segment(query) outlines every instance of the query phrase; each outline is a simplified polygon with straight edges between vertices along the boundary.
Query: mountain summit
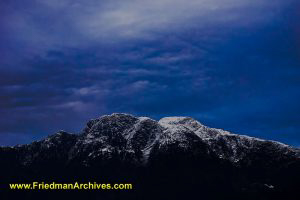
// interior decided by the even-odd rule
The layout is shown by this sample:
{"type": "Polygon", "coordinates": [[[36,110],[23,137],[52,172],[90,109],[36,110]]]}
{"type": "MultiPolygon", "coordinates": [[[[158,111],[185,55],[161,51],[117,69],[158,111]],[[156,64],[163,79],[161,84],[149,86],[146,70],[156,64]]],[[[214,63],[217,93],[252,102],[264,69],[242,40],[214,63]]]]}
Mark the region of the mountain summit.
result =
{"type": "MultiPolygon", "coordinates": [[[[147,117],[137,117],[127,114],[113,114],[104,116],[89,121],[80,134],[72,134],[61,131],[42,140],[26,145],[0,148],[0,156],[1,166],[0,177],[7,183],[22,181],[40,180],[49,181],[57,180],[61,182],[74,180],[93,181],[133,182],[137,187],[134,191],[124,194],[123,199],[157,199],[170,198],[175,199],[190,198],[199,192],[203,198],[218,199],[251,199],[255,198],[262,199],[295,199],[300,178],[300,150],[278,142],[259,139],[242,135],[233,134],[227,131],[208,127],[189,117],[166,117],[156,121],[147,117]]],[[[101,199],[117,199],[111,191],[101,195],[101,199]]],[[[94,193],[90,199],[98,199],[99,195],[94,193]]],[[[34,194],[30,194],[30,198],[34,198],[34,194]]]]}

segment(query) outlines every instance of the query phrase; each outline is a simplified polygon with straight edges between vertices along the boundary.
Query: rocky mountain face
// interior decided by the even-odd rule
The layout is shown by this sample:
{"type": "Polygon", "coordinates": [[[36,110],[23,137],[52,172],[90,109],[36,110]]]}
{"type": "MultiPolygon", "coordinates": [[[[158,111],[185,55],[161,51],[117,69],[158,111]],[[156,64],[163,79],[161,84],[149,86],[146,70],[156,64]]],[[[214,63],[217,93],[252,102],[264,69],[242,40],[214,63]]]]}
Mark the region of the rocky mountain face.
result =
{"type": "MultiPolygon", "coordinates": [[[[126,114],[111,114],[89,121],[81,134],[72,134],[61,131],[43,140],[26,145],[0,148],[0,157],[1,167],[0,176],[3,184],[18,182],[43,181],[69,182],[78,181],[84,182],[89,181],[120,183],[124,182],[134,184],[134,189],[130,191],[117,191],[61,192],[60,197],[94,199],[181,199],[185,198],[210,199],[299,199],[300,177],[300,150],[275,141],[268,141],[246,136],[234,134],[220,129],[210,128],[191,118],[185,117],[166,117],[158,121],[145,117],[136,117],[126,114]]],[[[23,191],[18,194],[32,199],[36,198],[53,199],[54,192],[46,194],[34,191],[28,192],[23,191]]],[[[13,191],[5,191],[4,197],[11,197],[13,191]]]]}

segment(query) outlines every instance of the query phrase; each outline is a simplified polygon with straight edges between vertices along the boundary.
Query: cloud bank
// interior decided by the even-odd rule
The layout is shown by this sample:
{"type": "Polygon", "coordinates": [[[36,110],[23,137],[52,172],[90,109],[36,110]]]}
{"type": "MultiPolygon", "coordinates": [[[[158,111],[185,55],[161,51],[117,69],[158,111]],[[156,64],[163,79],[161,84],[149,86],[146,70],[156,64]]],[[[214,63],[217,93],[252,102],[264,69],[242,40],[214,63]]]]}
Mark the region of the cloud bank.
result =
{"type": "Polygon", "coordinates": [[[193,0],[189,1],[177,0],[139,0],[94,1],[67,0],[23,1],[0,1],[0,74],[0,113],[2,117],[0,124],[0,145],[23,143],[31,141],[61,129],[77,132],[83,127],[85,121],[103,114],[115,112],[126,112],[158,118],[170,115],[189,115],[210,126],[222,128],[237,132],[269,139],[276,139],[294,145],[300,145],[298,106],[300,81],[299,40],[298,11],[299,5],[296,0],[283,1],[251,0],[193,0]]]}

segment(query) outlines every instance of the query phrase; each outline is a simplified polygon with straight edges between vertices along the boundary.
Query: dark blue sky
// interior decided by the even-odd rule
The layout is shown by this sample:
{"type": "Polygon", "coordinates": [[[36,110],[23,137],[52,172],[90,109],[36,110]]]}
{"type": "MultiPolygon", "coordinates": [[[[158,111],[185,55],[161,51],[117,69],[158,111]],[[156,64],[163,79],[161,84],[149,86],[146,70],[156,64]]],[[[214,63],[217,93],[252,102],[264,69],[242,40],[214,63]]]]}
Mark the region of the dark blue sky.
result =
{"type": "Polygon", "coordinates": [[[11,145],[27,143],[53,133],[61,129],[72,132],[80,132],[88,119],[115,112],[126,112],[141,116],[148,116],[158,119],[164,116],[190,116],[209,126],[262,138],[277,140],[295,146],[300,146],[300,4],[295,0],[169,0],[43,0],[1,0],[0,5],[0,145],[11,145]]]}

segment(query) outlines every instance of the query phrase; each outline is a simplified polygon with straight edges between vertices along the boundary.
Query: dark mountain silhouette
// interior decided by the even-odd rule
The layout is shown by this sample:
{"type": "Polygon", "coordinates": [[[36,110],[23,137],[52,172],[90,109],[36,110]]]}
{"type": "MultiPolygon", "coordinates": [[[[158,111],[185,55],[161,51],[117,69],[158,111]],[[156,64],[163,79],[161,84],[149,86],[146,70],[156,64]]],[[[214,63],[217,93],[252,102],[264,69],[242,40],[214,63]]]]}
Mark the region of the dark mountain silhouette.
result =
{"type": "Polygon", "coordinates": [[[219,129],[210,128],[191,118],[185,117],[169,117],[156,121],[146,117],[136,117],[126,114],[111,114],[89,121],[81,134],[71,134],[61,131],[42,140],[26,145],[0,148],[0,156],[1,168],[0,175],[2,187],[0,194],[5,199],[23,198],[34,199],[53,199],[57,198],[78,199],[195,199],[239,199],[272,200],[277,199],[298,200],[300,184],[300,150],[278,142],[263,140],[251,137],[235,134],[219,129]],[[133,190],[79,191],[16,191],[8,190],[8,183],[23,183],[32,181],[56,182],[65,183],[95,181],[102,183],[133,183],[133,190]]]}

